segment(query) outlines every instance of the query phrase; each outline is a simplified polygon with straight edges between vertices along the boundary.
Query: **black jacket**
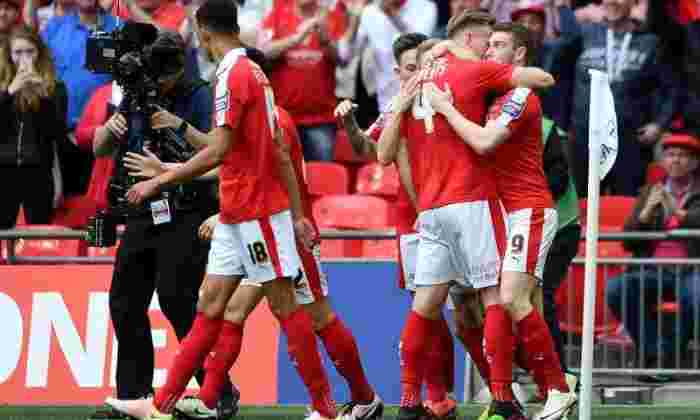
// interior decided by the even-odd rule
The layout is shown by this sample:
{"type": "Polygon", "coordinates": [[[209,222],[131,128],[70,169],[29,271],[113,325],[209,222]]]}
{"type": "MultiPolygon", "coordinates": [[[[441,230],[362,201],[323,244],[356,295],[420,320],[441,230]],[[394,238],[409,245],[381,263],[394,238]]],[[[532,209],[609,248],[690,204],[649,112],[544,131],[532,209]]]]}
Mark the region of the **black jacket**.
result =
{"type": "MultiPolygon", "coordinates": [[[[642,189],[638,197],[633,211],[626,221],[624,228],[625,231],[662,231],[666,230],[664,223],[664,209],[660,205],[655,211],[651,223],[643,223],[639,220],[639,216],[648,199],[652,185],[646,185],[642,189]]],[[[679,229],[696,229],[700,228],[700,186],[695,186],[690,192],[690,194],[683,207],[688,212],[684,221],[680,223],[679,229]]],[[[651,257],[654,249],[654,241],[648,241],[633,239],[623,241],[623,247],[633,253],[634,258],[647,258],[651,257]]],[[[689,258],[698,258],[700,255],[700,240],[695,238],[690,238],[684,241],[686,242],[689,258]]]]}
{"type": "Polygon", "coordinates": [[[0,166],[26,166],[51,168],[54,154],[54,144],[65,140],[66,130],[66,124],[65,120],[67,101],[67,95],[65,85],[58,81],[53,97],[41,99],[39,111],[20,113],[16,110],[14,95],[10,95],[5,91],[0,92],[0,136],[0,166]]]}

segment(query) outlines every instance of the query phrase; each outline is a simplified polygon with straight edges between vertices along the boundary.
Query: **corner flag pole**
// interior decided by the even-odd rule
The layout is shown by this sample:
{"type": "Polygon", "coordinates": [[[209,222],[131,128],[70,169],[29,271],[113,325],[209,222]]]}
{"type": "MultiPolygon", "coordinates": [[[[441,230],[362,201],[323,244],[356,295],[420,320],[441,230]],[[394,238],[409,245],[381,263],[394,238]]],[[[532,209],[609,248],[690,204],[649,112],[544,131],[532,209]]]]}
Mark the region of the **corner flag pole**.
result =
{"type": "Polygon", "coordinates": [[[607,75],[597,70],[590,70],[591,78],[591,89],[589,127],[589,157],[588,188],[586,226],[586,244],[584,296],[583,331],[583,343],[581,369],[581,388],[579,412],[579,420],[591,420],[593,352],[594,354],[594,326],[595,322],[597,250],[599,227],[599,211],[600,183],[613,166],[617,153],[617,121],[613,99],[607,75]]]}

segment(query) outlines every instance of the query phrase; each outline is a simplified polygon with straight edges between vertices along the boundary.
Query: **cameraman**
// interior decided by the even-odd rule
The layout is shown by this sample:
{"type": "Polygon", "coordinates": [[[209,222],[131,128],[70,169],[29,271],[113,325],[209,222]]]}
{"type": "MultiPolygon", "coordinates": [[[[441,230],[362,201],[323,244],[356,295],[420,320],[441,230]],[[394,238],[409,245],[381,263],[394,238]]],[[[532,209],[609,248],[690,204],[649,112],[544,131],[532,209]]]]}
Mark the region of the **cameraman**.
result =
{"type": "MultiPolygon", "coordinates": [[[[171,192],[158,212],[153,207],[163,203],[162,196],[140,207],[129,209],[126,218],[126,228],[118,248],[109,297],[111,318],[118,341],[116,381],[118,399],[137,399],[145,397],[153,392],[154,353],[148,311],[154,291],[157,291],[161,310],[172,325],[179,340],[186,336],[194,320],[199,288],[203,278],[209,245],[198,238],[197,232],[200,224],[219,210],[215,192],[215,183],[210,181],[198,181],[171,192]]],[[[180,34],[162,31],[150,48],[161,67],[158,80],[158,101],[163,110],[152,115],[150,125],[157,125],[164,115],[174,114],[183,121],[173,132],[183,139],[189,123],[205,133],[210,130],[212,107],[211,87],[201,79],[189,80],[184,77],[185,57],[185,46],[180,34]]],[[[127,140],[129,123],[127,115],[117,112],[102,126],[95,130],[93,147],[96,157],[116,153],[116,144],[127,140]]],[[[217,410],[198,413],[203,417],[228,418],[236,412],[238,396],[232,391],[222,397],[217,410]]],[[[150,147],[158,155],[159,145],[168,140],[163,130],[154,130],[154,144],[150,147]]],[[[92,418],[126,418],[125,414],[108,410],[99,410],[92,418]]],[[[118,108],[121,101],[121,88],[115,84],[112,88],[112,105],[118,108]]]]}

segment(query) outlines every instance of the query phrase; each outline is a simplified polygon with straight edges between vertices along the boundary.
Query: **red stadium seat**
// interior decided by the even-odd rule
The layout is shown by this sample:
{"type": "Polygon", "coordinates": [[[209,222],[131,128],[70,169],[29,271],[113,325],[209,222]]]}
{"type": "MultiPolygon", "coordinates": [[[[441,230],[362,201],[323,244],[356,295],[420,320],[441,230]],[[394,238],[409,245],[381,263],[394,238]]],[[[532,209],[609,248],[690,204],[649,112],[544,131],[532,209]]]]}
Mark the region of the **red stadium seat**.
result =
{"type": "MultiPolygon", "coordinates": [[[[585,279],[585,267],[581,264],[573,264],[569,273],[556,293],[556,300],[561,329],[566,332],[571,332],[581,335],[583,327],[584,291],[585,279]]],[[[599,264],[596,271],[596,299],[594,331],[596,335],[609,335],[616,331],[620,324],[611,312],[605,303],[605,290],[607,280],[623,273],[624,267],[620,265],[599,264]]],[[[598,245],[598,258],[614,258],[629,257],[631,254],[623,248],[620,242],[601,241],[598,245]]],[[[579,256],[585,256],[585,242],[581,241],[579,245],[579,256]]],[[[601,227],[601,231],[615,230],[606,227],[601,227]]]]}
{"type": "Polygon", "coordinates": [[[361,167],[358,173],[356,184],[356,193],[363,194],[385,196],[392,198],[396,197],[399,187],[400,181],[398,171],[394,165],[386,166],[376,163],[370,163],[361,167]]]}
{"type": "Polygon", "coordinates": [[[320,227],[342,229],[382,229],[392,227],[390,217],[392,212],[390,203],[386,200],[375,196],[355,195],[329,195],[321,197],[313,203],[313,214],[320,227]]]}
{"type": "MultiPolygon", "coordinates": [[[[599,219],[599,224],[602,225],[622,227],[628,216],[632,213],[636,199],[635,197],[621,196],[600,196],[599,219]]],[[[583,225],[585,225],[587,212],[587,200],[583,198],[579,200],[579,207],[581,211],[581,220],[583,225]]]]}
{"type": "Polygon", "coordinates": [[[399,251],[396,240],[392,239],[383,239],[377,240],[370,239],[362,241],[362,257],[370,259],[386,259],[397,260],[399,251]]]}
{"type": "Polygon", "coordinates": [[[310,162],[305,165],[306,175],[306,180],[310,194],[314,196],[321,196],[335,194],[347,194],[349,191],[349,172],[344,166],[338,163],[330,162],[310,162]]]}
{"type": "MultiPolygon", "coordinates": [[[[84,241],[69,239],[20,239],[15,242],[15,255],[24,257],[33,256],[47,256],[58,257],[81,256],[86,254],[86,246],[84,241]]],[[[62,230],[67,229],[63,226],[49,225],[29,225],[22,228],[24,229],[49,230],[62,230]]]]}
{"type": "Polygon", "coordinates": [[[94,215],[97,211],[96,203],[91,199],[84,196],[67,198],[62,206],[54,211],[52,220],[52,224],[78,229],[84,227],[87,223],[89,217],[94,215]]]}
{"type": "Polygon", "coordinates": [[[345,163],[357,163],[366,162],[366,160],[361,158],[357,156],[353,150],[347,135],[344,128],[339,127],[336,137],[336,142],[334,152],[334,161],[345,163]]]}
{"type": "Polygon", "coordinates": [[[118,242],[116,246],[104,248],[102,247],[87,247],[87,257],[116,257],[116,252],[119,245],[118,242]]]}
{"type": "MultiPolygon", "coordinates": [[[[321,197],[313,203],[313,214],[320,228],[347,229],[383,229],[391,227],[391,206],[389,202],[379,197],[359,195],[330,195],[321,197]]],[[[383,244],[375,244],[375,242],[394,242],[393,240],[385,241],[370,241],[355,239],[334,239],[332,240],[323,240],[321,246],[321,254],[323,258],[354,258],[367,257],[390,258],[392,251],[383,244]]]]}

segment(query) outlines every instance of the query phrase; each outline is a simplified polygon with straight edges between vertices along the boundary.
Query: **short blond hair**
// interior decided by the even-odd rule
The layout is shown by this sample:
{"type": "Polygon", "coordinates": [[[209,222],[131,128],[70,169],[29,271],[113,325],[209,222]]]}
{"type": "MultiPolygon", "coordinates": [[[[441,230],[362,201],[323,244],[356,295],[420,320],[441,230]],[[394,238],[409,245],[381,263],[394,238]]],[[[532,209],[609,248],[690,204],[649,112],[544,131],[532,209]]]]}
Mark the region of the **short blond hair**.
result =
{"type": "Polygon", "coordinates": [[[448,23],[447,28],[447,34],[448,38],[453,38],[458,32],[466,27],[475,26],[491,26],[495,24],[496,20],[487,12],[480,10],[467,10],[462,13],[451,18],[448,23]]]}
{"type": "Polygon", "coordinates": [[[433,38],[424,41],[420,44],[418,46],[416,49],[416,59],[419,60],[422,55],[429,51],[436,45],[442,41],[441,39],[433,38]]]}

